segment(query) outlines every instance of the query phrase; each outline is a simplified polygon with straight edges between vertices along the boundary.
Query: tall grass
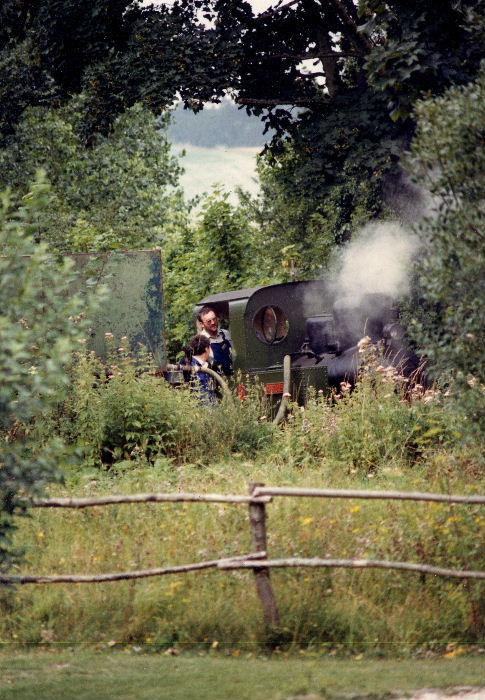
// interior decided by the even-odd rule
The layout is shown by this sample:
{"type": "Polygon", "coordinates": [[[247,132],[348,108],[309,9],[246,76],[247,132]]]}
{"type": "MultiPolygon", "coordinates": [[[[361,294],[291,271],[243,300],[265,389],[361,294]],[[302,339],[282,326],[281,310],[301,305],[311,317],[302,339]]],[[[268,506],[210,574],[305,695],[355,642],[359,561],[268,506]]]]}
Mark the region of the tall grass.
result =
{"type": "MultiPolygon", "coordinates": [[[[484,493],[485,475],[478,448],[473,452],[461,446],[458,427],[438,391],[406,390],[400,377],[371,359],[352,394],[345,385],[336,397],[313,396],[305,410],[294,406],[290,420],[278,431],[266,423],[267,408],[257,389],[245,402],[229,401],[213,409],[202,407],[193,393],[168,389],[159,379],[123,360],[108,382],[90,357],[78,362],[70,402],[57,413],[58,430],[74,444],[83,443],[86,462],[66,469],[66,482],[51,491],[78,495],[167,490],[245,493],[250,480],[279,485],[392,488],[484,493]],[[111,457],[107,466],[101,463],[107,448],[111,457]]],[[[291,569],[271,573],[283,621],[277,630],[265,631],[251,572],[207,572],[120,583],[26,587],[0,592],[0,640],[24,643],[134,643],[159,648],[173,646],[308,647],[330,651],[371,651],[382,654],[444,648],[448,645],[483,644],[485,639],[485,586],[479,582],[463,582],[401,572],[291,569]]],[[[19,527],[16,542],[26,550],[23,572],[47,573],[116,571],[186,563],[249,552],[251,547],[246,506],[198,504],[145,504],[72,511],[34,511],[19,527]]],[[[374,558],[421,562],[458,568],[485,569],[484,507],[402,503],[277,499],[269,505],[269,556],[312,556],[374,558]]]]}

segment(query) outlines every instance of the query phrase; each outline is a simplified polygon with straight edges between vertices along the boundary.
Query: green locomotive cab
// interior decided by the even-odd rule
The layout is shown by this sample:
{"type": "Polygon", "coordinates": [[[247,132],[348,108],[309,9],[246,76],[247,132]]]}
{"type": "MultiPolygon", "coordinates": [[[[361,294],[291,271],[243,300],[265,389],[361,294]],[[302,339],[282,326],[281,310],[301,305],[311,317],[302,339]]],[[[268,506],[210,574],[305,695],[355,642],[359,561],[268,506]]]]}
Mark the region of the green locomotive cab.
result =
{"type": "Polygon", "coordinates": [[[328,392],[333,388],[338,388],[342,381],[355,382],[360,360],[357,344],[362,337],[369,336],[373,342],[381,341],[386,351],[386,363],[400,366],[407,375],[416,369],[418,360],[406,341],[393,300],[381,294],[366,294],[357,300],[339,299],[332,295],[323,279],[269,285],[210,295],[201,300],[196,307],[196,314],[205,306],[212,308],[231,333],[235,353],[234,368],[242,377],[257,378],[263,384],[266,394],[280,398],[284,391],[284,375],[285,357],[291,358],[290,393],[293,400],[304,403],[310,386],[316,391],[328,392]]]}
{"type": "MultiPolygon", "coordinates": [[[[324,360],[308,362],[309,353],[302,347],[306,334],[307,318],[322,314],[322,308],[328,307],[323,283],[317,281],[270,285],[211,295],[200,301],[196,309],[197,313],[204,306],[211,307],[230,330],[235,352],[234,365],[235,373],[243,377],[258,378],[264,387],[266,394],[279,398],[283,393],[283,361],[286,354],[292,357],[291,380],[291,398],[300,402],[305,402],[308,386],[324,391],[328,389],[327,368],[324,360]]],[[[334,349],[334,336],[332,314],[327,312],[323,315],[327,322],[328,341],[329,349],[334,349]]]]}

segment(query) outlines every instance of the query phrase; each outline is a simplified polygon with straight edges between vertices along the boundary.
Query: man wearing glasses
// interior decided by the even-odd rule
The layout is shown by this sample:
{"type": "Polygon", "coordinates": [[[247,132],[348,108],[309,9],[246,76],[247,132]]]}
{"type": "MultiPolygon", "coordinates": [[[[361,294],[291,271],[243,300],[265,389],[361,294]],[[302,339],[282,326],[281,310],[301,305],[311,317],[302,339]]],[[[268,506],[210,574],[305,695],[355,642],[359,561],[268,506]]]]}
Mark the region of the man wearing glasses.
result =
{"type": "Polygon", "coordinates": [[[200,334],[209,338],[213,357],[213,368],[220,373],[227,377],[232,375],[233,371],[232,352],[232,343],[229,331],[225,329],[220,329],[219,324],[219,318],[212,308],[208,306],[204,306],[198,314],[197,319],[200,325],[200,334]]]}

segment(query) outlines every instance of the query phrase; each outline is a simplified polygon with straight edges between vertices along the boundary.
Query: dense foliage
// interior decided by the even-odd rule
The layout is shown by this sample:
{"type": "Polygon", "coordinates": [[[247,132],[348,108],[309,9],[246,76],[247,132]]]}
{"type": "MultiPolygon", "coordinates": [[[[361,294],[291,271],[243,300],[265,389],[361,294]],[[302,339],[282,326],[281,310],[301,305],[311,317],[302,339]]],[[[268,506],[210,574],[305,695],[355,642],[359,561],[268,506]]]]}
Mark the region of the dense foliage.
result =
{"type": "Polygon", "coordinates": [[[475,75],[483,52],[484,11],[480,2],[460,3],[405,2],[382,3],[370,1],[360,2],[358,11],[352,2],[299,2],[283,4],[247,22],[251,29],[244,36],[239,101],[276,130],[271,149],[261,164],[262,196],[255,206],[255,215],[269,233],[284,246],[290,245],[302,260],[299,271],[303,276],[312,276],[328,259],[330,249],[350,239],[354,230],[370,219],[386,216],[396,203],[395,191],[406,197],[400,165],[400,156],[411,140],[414,131],[413,104],[421,95],[440,93],[450,85],[464,83],[475,75]],[[313,61],[312,68],[298,62],[305,58],[313,61]],[[301,105],[300,111],[289,110],[287,105],[301,105]]]}
{"type": "Polygon", "coordinates": [[[485,411],[485,360],[482,341],[485,336],[485,157],[483,149],[483,138],[485,130],[485,66],[477,80],[464,87],[453,87],[442,97],[420,103],[417,107],[418,129],[411,153],[410,166],[420,182],[431,193],[430,213],[420,228],[423,246],[417,263],[416,295],[419,300],[414,330],[421,347],[428,358],[434,375],[454,382],[454,392],[467,409],[470,423],[483,431],[485,411]]]}
{"type": "Polygon", "coordinates": [[[0,132],[8,140],[26,105],[57,104],[82,91],[86,94],[84,121],[86,135],[107,128],[118,113],[140,101],[156,111],[167,107],[178,93],[188,107],[201,108],[203,101],[219,100],[227,88],[236,92],[238,103],[261,115],[282,134],[294,122],[298,123],[287,107],[300,104],[318,116],[321,110],[338,109],[340,98],[384,93],[389,101],[387,109],[393,119],[407,118],[415,99],[425,92],[439,90],[453,82],[465,82],[477,72],[483,34],[482,0],[439,3],[398,0],[384,4],[373,0],[362,0],[358,7],[349,0],[297,0],[279,4],[255,16],[249,3],[238,0],[180,0],[171,4],[145,7],[129,0],[67,0],[38,0],[34,4],[23,0],[6,0],[1,9],[2,31],[0,35],[0,93],[2,97],[0,132]],[[309,71],[300,66],[303,60],[314,61],[317,70],[309,71]]]}
{"type": "Polygon", "coordinates": [[[169,7],[165,5],[144,7],[130,0],[4,0],[0,12],[0,143],[9,141],[24,110],[29,106],[56,106],[70,100],[73,94],[85,93],[82,124],[85,142],[90,142],[93,132],[108,130],[117,115],[140,101],[157,112],[171,104],[177,94],[192,104],[199,105],[219,94],[231,80],[231,49],[221,51],[219,34],[205,30],[196,16],[203,3],[199,0],[184,0],[169,7]]]}
{"type": "Polygon", "coordinates": [[[203,199],[199,214],[192,224],[167,241],[165,248],[165,292],[167,303],[167,322],[170,329],[170,350],[177,351],[192,332],[194,327],[193,312],[196,303],[209,294],[217,291],[245,287],[262,279],[264,272],[256,267],[261,259],[256,259],[255,246],[259,236],[244,208],[230,204],[227,192],[216,190],[203,199]]]}
{"type": "MultiPolygon", "coordinates": [[[[1,220],[4,252],[0,285],[2,347],[0,351],[2,441],[0,563],[5,560],[12,515],[24,509],[24,497],[33,493],[52,475],[54,449],[47,437],[52,434],[83,448],[89,468],[110,467],[113,475],[140,465],[163,470],[176,482],[176,466],[192,461],[206,466],[216,457],[253,456],[262,448],[274,449],[274,474],[282,475],[289,463],[293,480],[303,467],[330,477],[345,470],[362,478],[377,478],[388,466],[405,471],[429,461],[440,466],[451,452],[478,477],[484,465],[475,454],[462,460],[458,422],[442,395],[432,392],[411,396],[395,378],[372,366],[353,394],[314,398],[304,412],[296,410],[282,432],[275,433],[257,390],[248,402],[227,402],[208,412],[189,391],[172,392],[150,371],[120,355],[107,371],[91,356],[79,356],[70,376],[72,390],[65,400],[66,367],[83,325],[80,299],[69,295],[70,266],[48,256],[46,244],[57,253],[160,245],[163,249],[165,294],[172,356],[193,331],[192,304],[210,292],[317,274],[336,247],[348,241],[354,230],[369,219],[387,216],[388,192],[401,180],[400,157],[414,136],[416,100],[474,80],[481,55],[484,25],[480,0],[441,3],[361,0],[358,9],[351,0],[292,0],[254,17],[249,2],[189,0],[145,8],[127,0],[6,0],[0,10],[0,184],[11,186],[16,215],[6,197],[1,220]],[[186,106],[199,110],[205,100],[219,101],[230,88],[237,101],[274,131],[271,146],[259,162],[263,193],[256,200],[244,194],[236,207],[222,191],[211,194],[191,220],[177,183],[181,168],[173,159],[159,115],[179,94],[186,106]],[[30,193],[32,175],[42,164],[53,187],[48,194],[40,180],[30,193]],[[301,61],[314,61],[310,73],[301,61]]],[[[417,106],[418,131],[411,163],[440,205],[421,230],[424,244],[417,277],[424,313],[415,320],[416,336],[438,375],[451,377],[453,390],[464,398],[470,423],[483,414],[484,370],[480,342],[483,337],[483,161],[483,74],[478,81],[417,106]]],[[[483,599],[457,592],[456,628],[481,635],[483,599]]],[[[434,536],[440,525],[432,519],[416,532],[439,562],[448,548],[461,566],[460,536],[442,548],[434,536]]],[[[336,609],[332,620],[322,619],[319,629],[352,638],[345,617],[336,609]]],[[[474,522],[465,520],[467,551],[479,564],[484,554],[469,535],[474,522]]],[[[374,545],[399,551],[393,539],[374,545]]],[[[437,605],[444,589],[429,598],[437,605]]],[[[374,610],[380,597],[369,595],[374,610]]]]}
{"type": "Polygon", "coordinates": [[[16,210],[11,206],[8,193],[2,195],[0,214],[0,371],[0,567],[4,567],[11,557],[9,549],[13,515],[23,512],[26,505],[26,498],[38,492],[55,473],[56,441],[48,439],[41,445],[35,439],[35,421],[56,404],[67,387],[68,379],[66,367],[85,327],[83,312],[85,305],[80,297],[70,292],[69,285],[73,279],[71,263],[49,257],[46,245],[36,245],[33,240],[37,229],[37,220],[48,201],[45,184],[40,177],[34,184],[22,207],[16,210]]]}
{"type": "Polygon", "coordinates": [[[412,107],[420,96],[440,93],[450,85],[466,83],[475,76],[483,51],[484,21],[482,0],[463,0],[445,3],[362,0],[357,4],[349,0],[295,0],[278,4],[255,16],[250,4],[239,0],[180,0],[168,5],[144,7],[129,1],[39,0],[35,3],[7,0],[2,7],[3,28],[0,37],[0,132],[4,144],[20,139],[23,131],[14,132],[26,107],[37,105],[59,106],[70,100],[73,94],[81,94],[77,134],[83,144],[96,144],[98,132],[108,133],[118,114],[139,102],[158,114],[180,96],[186,108],[200,109],[205,101],[219,101],[229,89],[240,106],[261,117],[268,128],[274,129],[270,157],[263,167],[263,200],[254,206],[256,218],[268,232],[269,250],[287,248],[296,259],[304,250],[320,262],[301,265],[301,273],[307,276],[326,261],[329,248],[349,239],[354,226],[386,213],[386,193],[400,177],[398,158],[413,134],[412,107]]]}
{"type": "Polygon", "coordinates": [[[54,250],[65,252],[105,251],[120,248],[137,249],[159,245],[173,230],[185,224],[186,211],[181,190],[177,186],[181,168],[171,153],[166,136],[167,119],[160,124],[148,110],[136,105],[117,118],[108,136],[98,135],[89,150],[85,148],[79,131],[83,98],[71,101],[62,109],[31,108],[26,110],[17,128],[15,141],[0,152],[0,186],[9,186],[18,199],[24,195],[37,168],[43,167],[51,184],[50,205],[40,214],[36,238],[48,242],[54,250]]]}

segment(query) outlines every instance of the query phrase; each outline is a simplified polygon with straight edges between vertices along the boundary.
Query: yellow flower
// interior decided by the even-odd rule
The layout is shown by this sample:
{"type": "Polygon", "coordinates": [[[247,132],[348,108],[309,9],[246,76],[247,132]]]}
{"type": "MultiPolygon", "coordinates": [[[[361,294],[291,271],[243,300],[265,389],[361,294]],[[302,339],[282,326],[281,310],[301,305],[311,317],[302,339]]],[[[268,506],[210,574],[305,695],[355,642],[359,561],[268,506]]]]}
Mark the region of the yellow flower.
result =
{"type": "Polygon", "coordinates": [[[301,517],[300,519],[300,523],[304,526],[306,526],[311,524],[314,522],[314,518],[309,516],[307,517],[301,517]]]}
{"type": "Polygon", "coordinates": [[[465,647],[457,646],[457,647],[444,654],[444,658],[446,658],[451,659],[462,655],[467,653],[467,649],[465,647]]]}

